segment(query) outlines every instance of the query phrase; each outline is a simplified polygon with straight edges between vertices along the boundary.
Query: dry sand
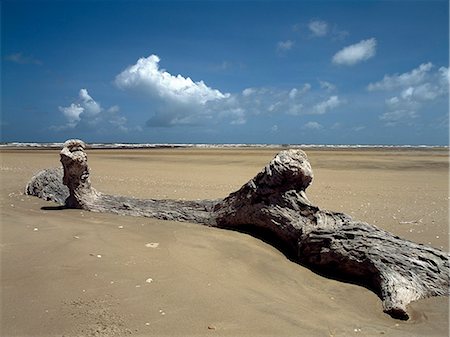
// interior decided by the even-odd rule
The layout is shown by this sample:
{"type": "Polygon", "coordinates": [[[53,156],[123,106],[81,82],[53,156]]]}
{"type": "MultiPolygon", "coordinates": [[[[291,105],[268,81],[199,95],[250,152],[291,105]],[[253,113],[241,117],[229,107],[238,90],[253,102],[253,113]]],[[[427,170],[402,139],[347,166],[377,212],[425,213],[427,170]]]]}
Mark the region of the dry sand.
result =
{"type": "MultiPolygon", "coordinates": [[[[40,169],[58,166],[58,150],[11,150],[1,149],[1,336],[8,336],[366,336],[448,336],[448,298],[431,298],[411,304],[412,320],[405,322],[394,320],[382,312],[380,301],[375,294],[361,287],[324,278],[288,260],[276,249],[245,234],[190,224],[85,212],[78,210],[57,210],[54,204],[23,195],[23,189],[30,177],[40,169]]],[[[315,174],[315,180],[307,192],[311,201],[324,208],[346,212],[355,218],[369,222],[406,238],[448,251],[448,150],[321,150],[307,149],[315,174]]],[[[88,150],[93,186],[103,192],[150,198],[202,199],[223,197],[237,189],[260,170],[278,150],[270,149],[156,149],[152,150],[88,150]]]]}

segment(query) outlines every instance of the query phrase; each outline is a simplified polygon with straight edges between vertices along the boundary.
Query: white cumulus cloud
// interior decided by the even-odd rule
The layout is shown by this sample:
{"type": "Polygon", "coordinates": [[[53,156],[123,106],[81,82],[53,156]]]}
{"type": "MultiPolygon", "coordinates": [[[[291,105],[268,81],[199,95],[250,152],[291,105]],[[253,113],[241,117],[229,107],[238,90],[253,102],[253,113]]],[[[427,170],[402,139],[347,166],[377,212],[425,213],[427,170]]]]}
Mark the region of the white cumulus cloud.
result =
{"type": "Polygon", "coordinates": [[[291,40],[288,40],[284,41],[279,41],[277,44],[277,51],[280,52],[284,52],[288,51],[292,49],[295,43],[291,40]]]}
{"type": "Polygon", "coordinates": [[[251,88],[251,90],[244,90],[241,95],[233,96],[234,102],[245,110],[247,115],[258,115],[263,114],[280,115],[284,114],[293,116],[310,115],[320,115],[325,114],[337,108],[346,102],[337,95],[330,95],[327,89],[321,88],[314,88],[308,83],[304,83],[288,90],[283,90],[263,88],[251,88]]]}
{"type": "Polygon", "coordinates": [[[292,88],[290,92],[289,93],[289,98],[294,99],[297,97],[306,93],[311,90],[311,86],[309,83],[305,83],[301,88],[292,88]]]}
{"type": "MultiPolygon", "coordinates": [[[[156,54],[148,57],[139,59],[135,64],[128,67],[115,77],[115,82],[119,89],[144,92],[151,106],[149,118],[146,123],[147,126],[154,127],[197,126],[218,123],[226,121],[235,125],[246,123],[245,112],[237,102],[235,96],[210,87],[203,81],[194,81],[190,78],[179,74],[175,76],[166,70],[159,68],[160,59],[156,54]]],[[[242,96],[250,96],[254,93],[252,88],[248,88],[242,91],[242,96]]]]}
{"type": "Polygon", "coordinates": [[[151,55],[148,57],[139,59],[136,64],[128,67],[118,75],[116,77],[115,82],[118,87],[122,89],[141,89],[146,90],[162,99],[170,100],[182,103],[191,103],[203,105],[210,101],[220,100],[229,97],[229,94],[220,92],[219,90],[210,88],[202,81],[194,82],[191,78],[183,76],[179,74],[175,76],[164,70],[159,68],[160,58],[156,55],[151,55]]]}
{"type": "Polygon", "coordinates": [[[289,89],[279,89],[267,87],[245,87],[239,92],[231,94],[209,87],[202,81],[195,82],[190,79],[180,75],[174,76],[167,71],[159,68],[160,58],[154,54],[146,58],[141,58],[133,65],[128,67],[116,76],[116,85],[125,90],[137,90],[146,93],[145,99],[149,104],[149,115],[145,125],[152,127],[201,126],[218,126],[225,123],[233,125],[237,127],[261,115],[290,115],[295,116],[317,114],[324,114],[339,106],[344,102],[336,95],[330,96],[329,91],[336,88],[330,83],[324,83],[319,87],[313,89],[310,83],[301,83],[289,89]]]}
{"type": "Polygon", "coordinates": [[[380,120],[384,121],[386,126],[395,126],[399,124],[409,123],[412,119],[414,119],[418,117],[418,113],[416,111],[412,110],[398,109],[400,110],[394,110],[386,112],[379,116],[380,120]]]}
{"type": "Polygon", "coordinates": [[[88,90],[83,88],[79,92],[78,98],[76,101],[65,107],[61,106],[58,107],[59,111],[64,115],[67,121],[66,125],[51,127],[55,130],[62,130],[70,128],[74,128],[81,125],[92,127],[95,127],[109,125],[113,126],[123,131],[127,131],[126,124],[126,118],[118,114],[120,109],[117,105],[115,105],[107,109],[105,109],[96,101],[92,98],[88,92],[88,90]]]}
{"type": "Polygon", "coordinates": [[[442,67],[436,70],[432,63],[423,63],[410,71],[399,74],[388,75],[384,75],[383,79],[377,82],[371,83],[367,86],[368,91],[377,91],[386,92],[389,96],[385,99],[386,107],[386,111],[379,116],[380,120],[384,121],[386,126],[393,126],[401,124],[411,124],[413,120],[419,117],[421,111],[425,112],[430,103],[440,100],[442,104],[442,97],[448,97],[449,82],[448,79],[448,68],[442,67]]]}
{"type": "Polygon", "coordinates": [[[310,23],[308,25],[309,30],[311,31],[314,36],[321,37],[327,35],[329,27],[327,22],[319,20],[312,20],[314,21],[310,21],[310,23]]]}
{"type": "Polygon", "coordinates": [[[243,96],[249,96],[255,93],[257,91],[253,88],[247,88],[243,90],[242,93],[243,96]]]}
{"type": "Polygon", "coordinates": [[[445,67],[441,67],[440,66],[439,71],[441,77],[441,81],[443,85],[447,85],[448,86],[450,82],[450,69],[445,67]]]}
{"type": "Polygon", "coordinates": [[[76,125],[80,120],[80,114],[84,112],[84,108],[79,104],[74,104],[73,102],[70,106],[64,107],[58,107],[59,111],[62,112],[65,117],[66,117],[68,121],[68,125],[72,127],[76,125]]]}
{"type": "Polygon", "coordinates": [[[368,84],[368,91],[383,90],[391,90],[396,88],[403,87],[412,86],[422,82],[429,73],[433,67],[432,62],[422,64],[409,72],[401,73],[403,74],[385,75],[383,80],[373,83],[368,84]]]}
{"type": "Polygon", "coordinates": [[[312,113],[317,114],[324,114],[329,110],[333,109],[337,107],[343,103],[339,98],[339,97],[335,95],[330,97],[326,100],[318,103],[313,107],[312,113]]]}
{"type": "Polygon", "coordinates": [[[299,90],[297,88],[293,88],[289,93],[289,98],[294,99],[298,94],[299,90]]]}
{"type": "Polygon", "coordinates": [[[81,89],[79,93],[79,96],[81,100],[81,103],[85,110],[85,112],[91,115],[95,115],[99,114],[102,110],[102,109],[99,103],[98,103],[91,97],[86,89],[81,89]]]}
{"type": "Polygon", "coordinates": [[[326,90],[329,91],[334,91],[336,89],[336,85],[333,84],[327,81],[319,81],[320,86],[321,88],[326,90]]]}
{"type": "Polygon", "coordinates": [[[323,127],[320,123],[313,121],[309,121],[311,122],[307,122],[303,127],[304,129],[319,130],[323,128],[323,127]]]}
{"type": "Polygon", "coordinates": [[[376,47],[377,43],[375,38],[369,38],[371,39],[364,40],[352,45],[346,47],[337,52],[332,58],[332,62],[336,64],[347,65],[353,65],[371,58],[376,55],[376,47]]]}
{"type": "Polygon", "coordinates": [[[71,127],[75,127],[81,119],[82,114],[93,116],[99,114],[102,110],[100,104],[95,101],[89,94],[87,90],[83,88],[84,89],[80,89],[78,102],[70,104],[70,106],[64,107],[58,107],[59,111],[67,118],[68,122],[67,126],[71,127]]]}

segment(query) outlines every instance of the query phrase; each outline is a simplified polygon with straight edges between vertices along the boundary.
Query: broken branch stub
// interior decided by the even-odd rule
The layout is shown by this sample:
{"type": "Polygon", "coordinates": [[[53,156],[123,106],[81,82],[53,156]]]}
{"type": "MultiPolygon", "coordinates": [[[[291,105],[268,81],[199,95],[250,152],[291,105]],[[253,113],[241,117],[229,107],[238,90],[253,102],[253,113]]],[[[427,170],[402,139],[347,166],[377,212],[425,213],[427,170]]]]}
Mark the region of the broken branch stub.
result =
{"type": "Polygon", "coordinates": [[[91,187],[91,183],[89,177],[90,173],[87,161],[87,156],[84,150],[86,146],[82,140],[72,139],[65,142],[60,153],[60,160],[63,166],[64,173],[63,180],[63,184],[67,186],[69,190],[69,195],[65,202],[66,206],[70,208],[75,208],[88,209],[93,205],[94,205],[100,194],[95,189],[91,187]]]}
{"type": "Polygon", "coordinates": [[[312,180],[313,174],[305,153],[300,150],[287,150],[279,153],[260,173],[241,188],[216,205],[215,210],[218,227],[233,228],[239,230],[244,226],[246,231],[273,241],[284,250],[296,261],[326,275],[356,283],[370,288],[381,297],[384,311],[397,318],[408,319],[406,307],[411,301],[432,296],[449,295],[449,255],[436,249],[402,239],[388,232],[366,223],[355,221],[347,214],[323,210],[308,201],[305,191],[312,180]]]}
{"type": "MultiPolygon", "coordinates": [[[[61,155],[64,172],[63,182],[69,188],[69,197],[65,200],[66,207],[81,208],[86,210],[198,223],[245,232],[272,243],[293,260],[325,275],[365,286],[373,291],[381,298],[384,311],[395,318],[408,319],[406,306],[412,301],[432,296],[449,295],[450,277],[449,254],[437,249],[405,240],[367,223],[355,221],[347,214],[323,210],[312,204],[306,196],[306,190],[313,178],[312,169],[305,153],[300,150],[281,151],[263,170],[237,191],[220,200],[193,201],[138,199],[99,193],[91,187],[84,143],[78,139],[65,142],[61,155]]],[[[46,181],[56,182],[57,169],[44,171],[33,177],[27,187],[27,193],[59,202],[65,186],[52,183],[52,188],[42,191],[46,181]],[[60,197],[52,199],[53,194],[60,197]]]]}

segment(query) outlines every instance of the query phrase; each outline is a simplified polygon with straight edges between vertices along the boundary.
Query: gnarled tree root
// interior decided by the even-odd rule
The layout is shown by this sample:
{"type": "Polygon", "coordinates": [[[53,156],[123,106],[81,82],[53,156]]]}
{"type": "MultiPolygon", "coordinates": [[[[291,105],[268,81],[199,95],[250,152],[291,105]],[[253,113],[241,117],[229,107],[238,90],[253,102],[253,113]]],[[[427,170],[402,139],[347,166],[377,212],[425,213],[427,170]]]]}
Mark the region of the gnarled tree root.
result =
{"type": "Polygon", "coordinates": [[[307,198],[305,191],[313,179],[312,169],[305,153],[300,150],[281,151],[261,172],[238,190],[222,200],[187,201],[139,199],[103,194],[91,187],[84,142],[77,140],[70,140],[65,143],[60,155],[63,169],[47,169],[34,176],[26,187],[26,193],[62,204],[69,208],[77,208],[98,212],[110,212],[125,215],[151,217],[170,220],[191,222],[246,232],[254,236],[265,239],[278,247],[292,260],[328,276],[359,284],[372,290],[381,298],[384,311],[393,317],[405,320],[409,318],[406,308],[411,301],[433,296],[449,295],[450,272],[449,254],[434,248],[402,239],[373,225],[353,220],[346,214],[323,210],[311,204],[307,198]]]}

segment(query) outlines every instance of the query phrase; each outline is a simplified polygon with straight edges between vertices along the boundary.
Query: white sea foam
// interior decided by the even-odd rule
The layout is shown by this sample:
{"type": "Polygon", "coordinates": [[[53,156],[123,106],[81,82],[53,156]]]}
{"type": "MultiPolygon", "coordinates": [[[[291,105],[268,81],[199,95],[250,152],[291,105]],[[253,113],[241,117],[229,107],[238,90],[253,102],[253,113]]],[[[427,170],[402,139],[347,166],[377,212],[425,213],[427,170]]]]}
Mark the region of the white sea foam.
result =
{"type": "MultiPolygon", "coordinates": [[[[247,144],[243,143],[229,144],[200,144],[178,143],[93,143],[88,144],[88,148],[105,149],[128,149],[163,148],[246,148],[319,148],[332,149],[337,148],[350,149],[391,148],[448,148],[448,145],[389,145],[351,144],[247,144]]],[[[50,143],[4,142],[0,144],[0,148],[12,147],[17,148],[48,148],[53,149],[62,148],[63,143],[56,142],[50,143]]]]}

